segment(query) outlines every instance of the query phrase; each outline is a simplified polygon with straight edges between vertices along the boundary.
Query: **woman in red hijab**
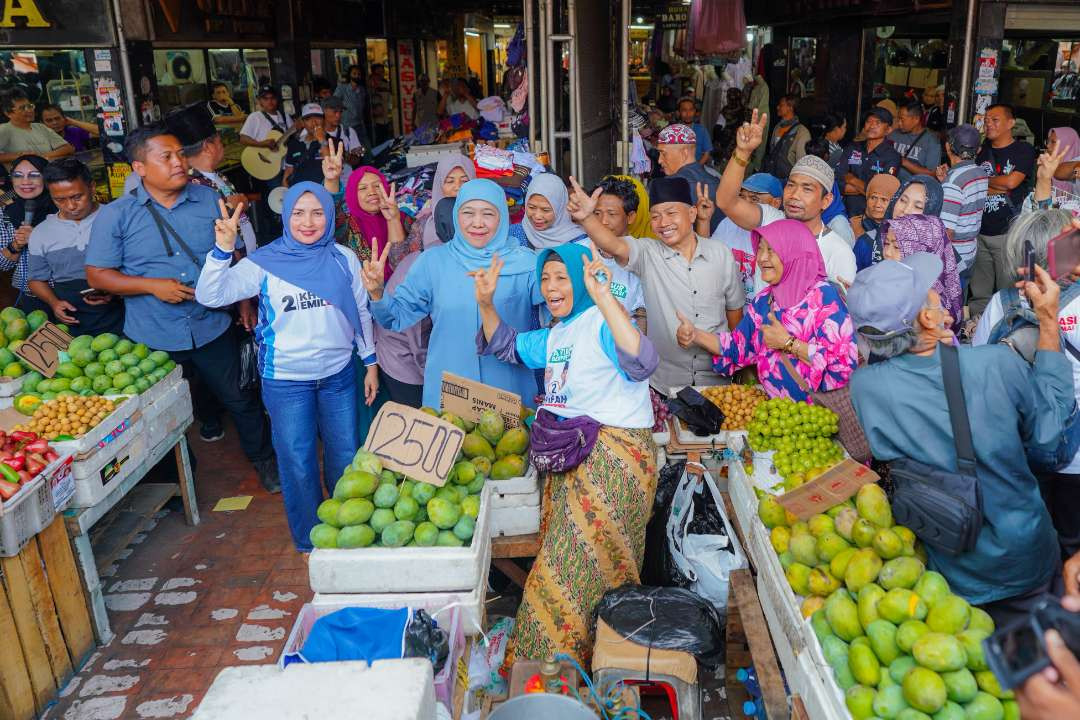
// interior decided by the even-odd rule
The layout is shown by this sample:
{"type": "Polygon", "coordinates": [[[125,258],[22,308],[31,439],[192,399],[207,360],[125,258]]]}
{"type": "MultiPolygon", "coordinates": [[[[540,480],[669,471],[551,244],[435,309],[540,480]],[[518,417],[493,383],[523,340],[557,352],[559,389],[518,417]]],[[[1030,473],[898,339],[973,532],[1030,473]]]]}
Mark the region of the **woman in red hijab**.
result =
{"type": "Polygon", "coordinates": [[[808,400],[808,391],[827,391],[845,386],[857,365],[857,351],[851,319],[839,291],[828,282],[825,267],[815,238],[801,221],[787,219],[774,222],[753,231],[751,238],[762,279],[769,284],[756,295],[737,327],[729,332],[714,333],[697,328],[681,315],[676,337],[682,347],[696,344],[714,354],[714,371],[729,376],[744,366],[755,365],[761,385],[770,397],[789,397],[797,401],[808,400]]]}

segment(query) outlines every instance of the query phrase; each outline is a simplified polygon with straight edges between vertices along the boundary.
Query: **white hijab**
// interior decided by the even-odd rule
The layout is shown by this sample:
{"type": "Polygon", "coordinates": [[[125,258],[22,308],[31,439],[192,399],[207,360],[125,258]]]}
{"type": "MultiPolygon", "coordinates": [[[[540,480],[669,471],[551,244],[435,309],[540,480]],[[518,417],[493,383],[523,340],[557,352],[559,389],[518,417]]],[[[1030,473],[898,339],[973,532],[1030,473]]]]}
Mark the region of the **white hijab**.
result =
{"type": "Polygon", "coordinates": [[[521,224],[532,248],[538,250],[557,247],[580,237],[584,234],[582,228],[573,221],[567,213],[568,195],[565,185],[557,175],[550,173],[542,173],[532,179],[525,199],[526,205],[532,195],[540,195],[547,199],[555,213],[555,220],[551,226],[543,230],[534,228],[527,215],[523,218],[521,224]]]}

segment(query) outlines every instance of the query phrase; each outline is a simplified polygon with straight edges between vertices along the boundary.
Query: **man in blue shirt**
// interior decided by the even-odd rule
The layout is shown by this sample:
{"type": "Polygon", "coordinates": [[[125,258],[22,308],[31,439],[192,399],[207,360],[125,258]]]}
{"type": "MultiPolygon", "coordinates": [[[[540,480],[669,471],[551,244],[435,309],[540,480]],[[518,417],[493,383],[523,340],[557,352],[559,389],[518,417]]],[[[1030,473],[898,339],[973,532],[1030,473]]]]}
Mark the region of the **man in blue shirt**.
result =
{"type": "MultiPolygon", "coordinates": [[[[208,309],[194,301],[194,290],[204,258],[214,245],[214,220],[220,218],[217,193],[209,188],[189,183],[181,142],[161,124],[136,129],[127,137],[126,152],[143,183],[132,192],[103,207],[92,229],[86,256],[86,276],[90,286],[125,298],[125,336],[168,353],[185,367],[185,375],[195,371],[203,384],[232,415],[245,454],[253,462],[264,487],[271,492],[279,491],[276,465],[263,410],[255,392],[239,390],[239,347],[228,311],[208,309]]],[[[202,407],[200,413],[204,426],[221,423],[202,407]]]]}
{"type": "Polygon", "coordinates": [[[678,122],[691,127],[695,135],[695,161],[703,165],[709,164],[711,160],[711,152],[713,148],[711,140],[711,127],[707,128],[701,122],[697,121],[697,109],[695,100],[691,98],[682,98],[678,105],[678,122]]]}
{"type": "MultiPolygon", "coordinates": [[[[1038,283],[1026,282],[1024,292],[1039,322],[1038,348],[1032,366],[1007,345],[959,346],[958,354],[962,387],[973,440],[977,476],[982,498],[983,523],[974,550],[954,556],[927,547],[930,568],[943,574],[955,593],[990,613],[998,625],[1027,613],[1040,594],[1061,592],[1061,558],[1056,534],[1025,453],[1036,448],[1051,451],[1057,447],[1066,421],[1075,404],[1071,366],[1059,347],[1058,311],[1059,287],[1043,269],[1036,268],[1038,283]]],[[[847,295],[850,316],[871,361],[853,373],[850,396],[875,458],[885,462],[907,457],[944,470],[957,470],[956,451],[942,374],[939,343],[954,343],[952,320],[933,287],[941,272],[941,259],[927,253],[916,253],[900,261],[884,260],[858,274],[847,295]]]]}

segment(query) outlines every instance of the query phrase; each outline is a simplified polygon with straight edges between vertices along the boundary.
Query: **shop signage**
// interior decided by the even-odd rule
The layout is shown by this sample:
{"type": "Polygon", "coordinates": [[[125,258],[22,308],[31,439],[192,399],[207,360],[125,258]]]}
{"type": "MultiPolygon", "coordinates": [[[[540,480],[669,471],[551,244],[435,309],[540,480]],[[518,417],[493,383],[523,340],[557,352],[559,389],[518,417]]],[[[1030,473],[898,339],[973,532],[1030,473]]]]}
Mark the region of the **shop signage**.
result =
{"type": "Polygon", "coordinates": [[[457,13],[452,24],[448,46],[446,66],[442,76],[451,78],[467,77],[467,62],[465,48],[465,24],[464,15],[457,13]]]}
{"type": "Polygon", "coordinates": [[[661,14],[661,29],[668,30],[684,29],[688,27],[688,17],[690,6],[682,3],[668,5],[661,14]]]}
{"type": "Polygon", "coordinates": [[[149,5],[156,37],[160,39],[202,41],[214,38],[272,40],[274,33],[275,3],[271,0],[150,0],[149,5]]]}
{"type": "Polygon", "coordinates": [[[86,0],[0,0],[0,45],[31,47],[42,47],[111,45],[113,41],[111,14],[106,3],[101,0],[90,2],[86,0]]]}
{"type": "Polygon", "coordinates": [[[397,44],[398,68],[398,90],[399,94],[403,133],[411,133],[414,129],[413,122],[415,107],[414,94],[416,90],[417,78],[416,66],[413,43],[406,40],[400,40],[397,44]]]}

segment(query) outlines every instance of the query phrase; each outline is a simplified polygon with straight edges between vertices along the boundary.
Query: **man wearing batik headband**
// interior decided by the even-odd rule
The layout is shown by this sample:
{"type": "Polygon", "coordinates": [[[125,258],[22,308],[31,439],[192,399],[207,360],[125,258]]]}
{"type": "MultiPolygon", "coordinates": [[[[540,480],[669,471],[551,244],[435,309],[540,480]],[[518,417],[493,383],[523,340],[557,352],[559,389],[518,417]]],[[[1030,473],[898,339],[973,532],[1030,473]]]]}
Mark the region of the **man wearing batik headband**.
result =
{"type": "MultiPolygon", "coordinates": [[[[697,193],[713,199],[719,182],[719,177],[696,161],[696,135],[693,129],[684,124],[676,123],[667,126],[658,134],[657,143],[659,154],[659,163],[665,175],[669,177],[679,177],[687,179],[693,197],[697,193]]],[[[710,234],[723,218],[722,214],[715,212],[710,222],[710,234]]]]}
{"type": "MultiPolygon", "coordinates": [[[[649,379],[652,387],[663,394],[688,385],[714,385],[727,381],[713,372],[711,355],[700,348],[680,348],[674,335],[681,318],[687,318],[696,325],[718,332],[734,328],[742,318],[745,294],[739,269],[730,250],[722,242],[697,235],[693,229],[697,212],[690,184],[683,177],[665,177],[653,180],[649,190],[651,228],[658,240],[615,235],[594,213],[603,188],[598,186],[590,197],[572,177],[572,187],[567,209],[574,221],[581,225],[599,250],[612,256],[619,265],[637,275],[641,283],[649,321],[646,333],[660,356],[659,366],[649,379]]],[[[694,148],[689,146],[692,163],[694,148]]]]}

